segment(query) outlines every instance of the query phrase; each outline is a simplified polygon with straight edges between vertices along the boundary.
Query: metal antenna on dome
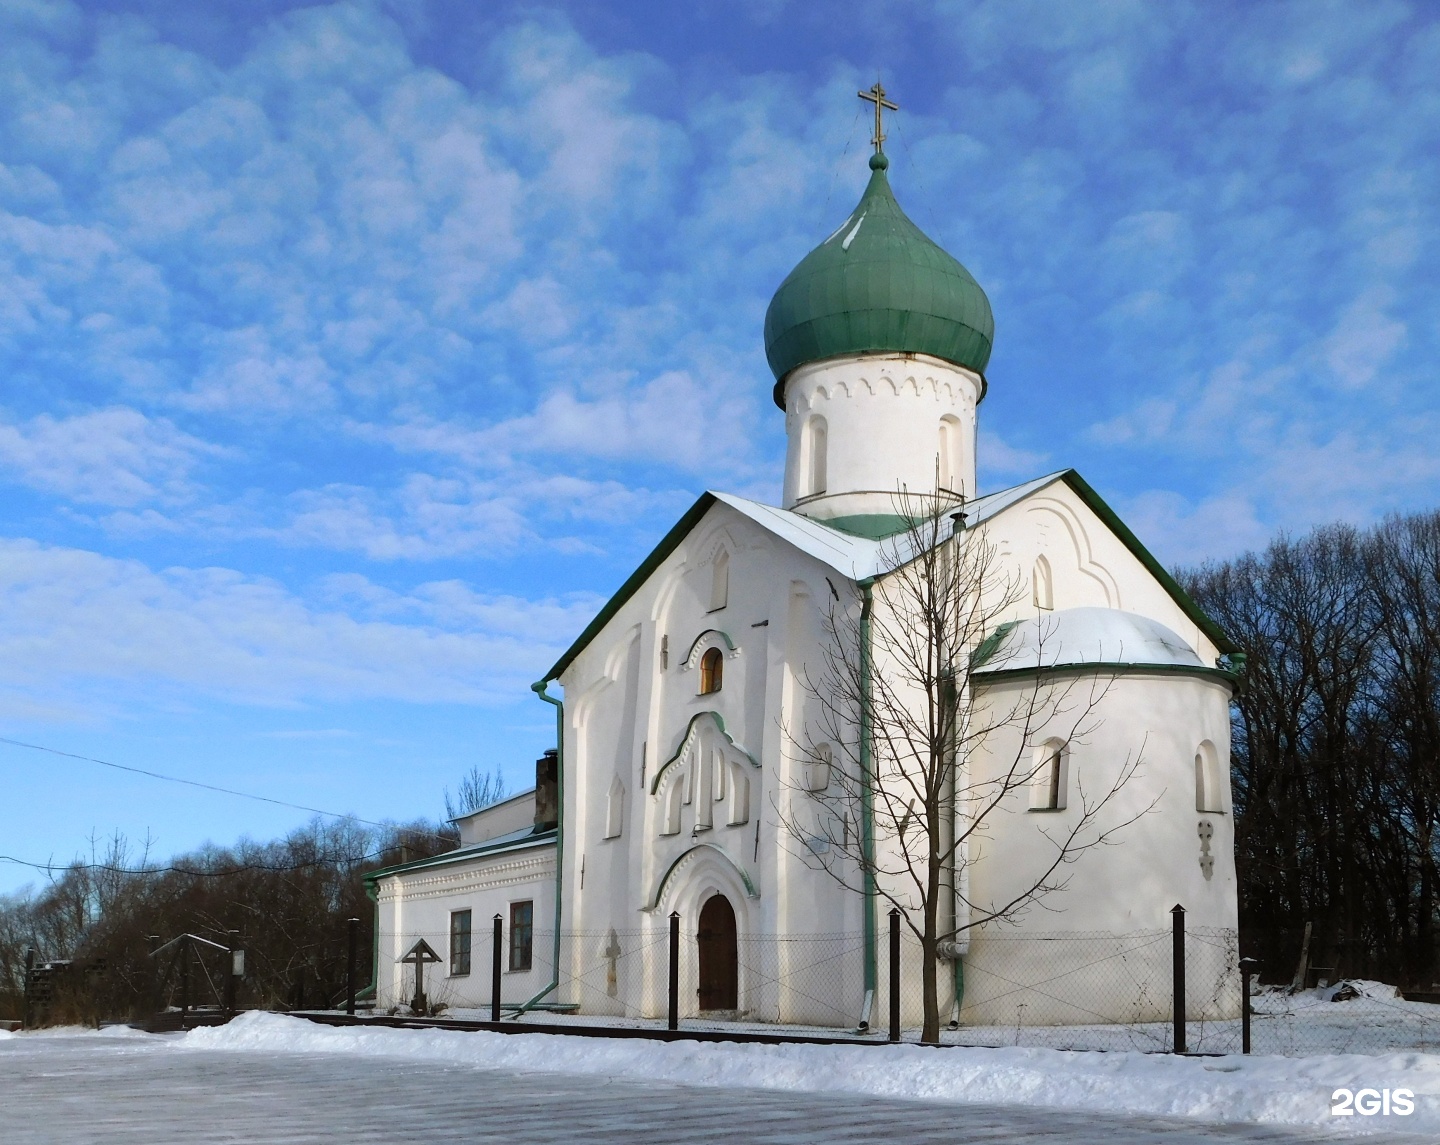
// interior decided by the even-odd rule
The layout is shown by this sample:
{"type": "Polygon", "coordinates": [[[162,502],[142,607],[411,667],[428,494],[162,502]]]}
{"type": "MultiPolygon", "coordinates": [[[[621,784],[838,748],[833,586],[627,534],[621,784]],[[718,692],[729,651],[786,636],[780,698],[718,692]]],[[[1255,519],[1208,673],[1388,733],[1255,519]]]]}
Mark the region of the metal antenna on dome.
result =
{"type": "Polygon", "coordinates": [[[883,153],[883,143],[886,138],[883,128],[883,109],[899,110],[898,104],[887,99],[885,90],[878,80],[868,91],[858,91],[857,96],[874,104],[875,125],[872,140],[876,153],[883,153]]]}

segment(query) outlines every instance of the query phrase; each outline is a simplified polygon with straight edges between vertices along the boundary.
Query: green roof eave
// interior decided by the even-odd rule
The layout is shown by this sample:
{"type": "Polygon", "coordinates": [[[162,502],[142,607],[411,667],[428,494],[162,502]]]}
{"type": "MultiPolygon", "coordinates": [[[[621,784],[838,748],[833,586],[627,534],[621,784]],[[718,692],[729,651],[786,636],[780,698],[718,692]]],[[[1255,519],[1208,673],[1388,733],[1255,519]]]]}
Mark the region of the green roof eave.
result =
{"type": "Polygon", "coordinates": [[[386,877],[423,868],[446,865],[513,851],[555,844],[558,833],[555,828],[550,828],[520,839],[508,839],[490,846],[482,844],[456,848],[450,851],[405,863],[397,864],[367,872],[361,877],[364,883],[371,885],[386,877]]]}
{"type": "Polygon", "coordinates": [[[1201,665],[1132,663],[1098,661],[1074,664],[1035,666],[988,671],[980,670],[971,673],[971,680],[980,685],[999,683],[1007,680],[1038,676],[1106,674],[1104,675],[1141,675],[1188,676],[1223,682],[1233,689],[1239,686],[1239,672],[1201,665]]]}
{"type": "Polygon", "coordinates": [[[582,632],[543,677],[542,682],[557,680],[589,643],[596,637],[623,606],[644,584],[659,565],[674,551],[703,516],[717,501],[713,494],[706,492],[688,509],[639,566],[616,591],[582,632]]]}
{"type": "Polygon", "coordinates": [[[1241,648],[1210,618],[1141,542],[1091,486],[1074,469],[1069,469],[1058,475],[1110,529],[1155,578],[1182,610],[1211,641],[1222,655],[1242,652],[1241,648]]]}

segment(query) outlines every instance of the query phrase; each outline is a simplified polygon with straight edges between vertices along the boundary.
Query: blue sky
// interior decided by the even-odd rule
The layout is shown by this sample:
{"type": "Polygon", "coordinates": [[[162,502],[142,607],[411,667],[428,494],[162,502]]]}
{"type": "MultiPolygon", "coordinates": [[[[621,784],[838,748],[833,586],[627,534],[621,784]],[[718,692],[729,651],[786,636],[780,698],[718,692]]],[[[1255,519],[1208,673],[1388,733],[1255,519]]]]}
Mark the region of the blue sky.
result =
{"type": "MultiPolygon", "coordinates": [[[[868,127],[856,91],[880,75],[901,105],[888,145],[896,194],[916,222],[965,263],[991,295],[998,330],[982,418],[982,486],[1075,465],[1169,564],[1230,555],[1285,530],[1437,505],[1440,344],[1440,16],[1425,4],[997,2],[822,5],[766,0],[674,4],[94,3],[0,0],[0,735],[377,819],[432,814],[469,764],[499,765],[521,784],[553,725],[527,689],[698,491],[710,486],[775,500],[784,441],[760,337],[765,304],[787,270],[846,215],[865,182],[868,127]]],[[[94,834],[152,835],[157,853],[285,830],[304,816],[0,745],[6,809],[0,853],[67,860],[94,834]]],[[[0,863],[0,890],[36,876],[0,863]]]]}

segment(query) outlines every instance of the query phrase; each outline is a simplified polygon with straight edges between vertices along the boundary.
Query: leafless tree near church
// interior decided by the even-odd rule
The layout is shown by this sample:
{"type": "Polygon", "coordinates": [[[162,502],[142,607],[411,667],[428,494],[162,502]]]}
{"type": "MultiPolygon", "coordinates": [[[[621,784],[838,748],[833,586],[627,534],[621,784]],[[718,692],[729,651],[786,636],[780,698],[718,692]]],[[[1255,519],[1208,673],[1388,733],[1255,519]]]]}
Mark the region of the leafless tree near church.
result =
{"type": "Polygon", "coordinates": [[[1147,810],[1108,823],[1104,813],[1141,765],[1140,745],[1101,789],[1087,792],[1083,775],[1074,776],[1078,805],[1064,823],[1042,829],[1052,849],[1040,874],[1005,902],[974,901],[967,876],[971,853],[1014,794],[1042,780],[1053,761],[1035,750],[1035,734],[1077,745],[1099,724],[1095,711],[1109,684],[1100,674],[1051,678],[1042,672],[1016,696],[996,698],[975,687],[971,674],[996,650],[1030,587],[1002,561],[982,526],[966,529],[953,504],[937,508],[933,499],[900,494],[896,509],[909,526],[885,543],[885,571],[869,583],[869,602],[834,601],[826,617],[824,662],[801,681],[812,711],[807,726],[786,729],[800,782],[786,790],[776,809],[793,854],[856,893],[874,892],[879,902],[896,908],[922,949],[923,1041],[938,1042],[940,1023],[939,965],[955,956],[957,941],[976,927],[1013,920],[1065,888],[1071,867],[1090,849],[1106,843],[1147,810]],[[997,760],[994,745],[1002,738],[1015,746],[997,760]],[[983,771],[971,766],[980,751],[989,749],[983,771]]]}

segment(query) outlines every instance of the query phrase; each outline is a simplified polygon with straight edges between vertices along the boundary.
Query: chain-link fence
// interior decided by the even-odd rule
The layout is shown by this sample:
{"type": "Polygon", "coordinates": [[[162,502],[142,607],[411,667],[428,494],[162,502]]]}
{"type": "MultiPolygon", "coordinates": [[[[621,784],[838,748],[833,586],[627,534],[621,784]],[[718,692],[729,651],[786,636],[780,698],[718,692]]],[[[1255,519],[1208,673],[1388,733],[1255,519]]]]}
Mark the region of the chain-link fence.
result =
{"type": "MultiPolygon", "coordinates": [[[[892,946],[883,915],[867,968],[867,936],[857,931],[788,938],[680,928],[676,934],[675,1009],[681,1027],[844,1037],[888,1037],[896,1014],[901,1041],[920,1040],[929,995],[942,1044],[1172,1052],[1177,1046],[1175,933],[1171,928],[1129,932],[1031,932],[1009,929],[975,932],[959,961],[936,959],[934,988],[927,987],[921,945],[906,927],[899,932],[898,1009],[892,1007],[892,946]]],[[[561,932],[556,976],[554,932],[530,934],[529,959],[517,965],[509,933],[502,938],[501,1002],[510,1016],[558,976],[559,983],[522,1019],[664,1028],[670,1007],[671,937],[667,918],[646,929],[561,932]]],[[[1299,991],[1251,982],[1250,1052],[1285,1055],[1440,1050],[1440,1005],[1406,1001],[1392,988],[1365,982],[1335,984],[1299,991]]],[[[1179,1037],[1186,1053],[1242,1053],[1246,1026],[1239,938],[1234,930],[1192,927],[1183,931],[1183,1022],[1179,1037]]],[[[453,1017],[488,1018],[492,994],[492,938],[476,933],[466,974],[445,963],[428,971],[427,994],[432,1008],[453,1017]]],[[[394,989],[380,1003],[403,1010],[414,972],[407,967],[393,975],[394,989]]],[[[446,935],[405,935],[407,945],[422,937],[447,958],[446,935]]]]}

